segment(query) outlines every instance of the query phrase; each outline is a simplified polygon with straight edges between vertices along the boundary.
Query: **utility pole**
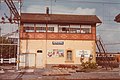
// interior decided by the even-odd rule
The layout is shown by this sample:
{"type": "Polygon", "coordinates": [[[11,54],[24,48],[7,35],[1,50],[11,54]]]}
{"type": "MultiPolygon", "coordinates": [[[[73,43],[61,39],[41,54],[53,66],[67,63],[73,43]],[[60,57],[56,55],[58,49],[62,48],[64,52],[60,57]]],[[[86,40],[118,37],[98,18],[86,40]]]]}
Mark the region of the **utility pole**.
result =
{"type": "MultiPolygon", "coordinates": [[[[20,56],[20,19],[18,22],[18,41],[17,54],[17,63],[16,70],[19,70],[20,56]]],[[[21,16],[21,0],[19,2],[19,11],[18,9],[19,16],[21,16]]],[[[20,18],[21,18],[22,17],[20,17],[20,18]]]]}

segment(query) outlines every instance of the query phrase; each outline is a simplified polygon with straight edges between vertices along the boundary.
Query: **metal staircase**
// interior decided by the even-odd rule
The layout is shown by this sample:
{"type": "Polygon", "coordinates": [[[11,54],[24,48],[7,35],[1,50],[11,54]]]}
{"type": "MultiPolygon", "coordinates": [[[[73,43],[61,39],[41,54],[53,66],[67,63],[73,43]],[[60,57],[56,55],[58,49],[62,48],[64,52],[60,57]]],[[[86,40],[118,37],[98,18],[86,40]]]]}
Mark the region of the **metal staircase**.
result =
{"type": "Polygon", "coordinates": [[[105,49],[105,44],[104,44],[102,39],[100,35],[98,37],[97,35],[96,44],[96,45],[98,49],[99,53],[106,53],[107,51],[106,47],[105,49]]]}
{"type": "Polygon", "coordinates": [[[115,57],[114,56],[110,56],[111,54],[107,52],[107,48],[106,50],[105,45],[103,42],[102,38],[99,36],[97,36],[96,43],[96,47],[97,45],[98,52],[96,52],[97,54],[96,59],[98,66],[102,66],[104,68],[108,69],[109,68],[113,69],[114,66],[113,65],[114,60],[115,62],[115,57]]]}

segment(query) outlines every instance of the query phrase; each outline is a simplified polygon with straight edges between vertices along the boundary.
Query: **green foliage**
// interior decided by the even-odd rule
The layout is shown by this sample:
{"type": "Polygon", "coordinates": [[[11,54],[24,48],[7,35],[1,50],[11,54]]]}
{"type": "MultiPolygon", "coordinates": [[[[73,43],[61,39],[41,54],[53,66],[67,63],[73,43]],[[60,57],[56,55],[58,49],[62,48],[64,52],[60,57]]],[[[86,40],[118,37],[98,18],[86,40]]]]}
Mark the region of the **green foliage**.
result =
{"type": "Polygon", "coordinates": [[[92,62],[93,63],[87,62],[84,63],[84,61],[81,65],[83,69],[96,69],[97,68],[97,64],[92,62]]]}

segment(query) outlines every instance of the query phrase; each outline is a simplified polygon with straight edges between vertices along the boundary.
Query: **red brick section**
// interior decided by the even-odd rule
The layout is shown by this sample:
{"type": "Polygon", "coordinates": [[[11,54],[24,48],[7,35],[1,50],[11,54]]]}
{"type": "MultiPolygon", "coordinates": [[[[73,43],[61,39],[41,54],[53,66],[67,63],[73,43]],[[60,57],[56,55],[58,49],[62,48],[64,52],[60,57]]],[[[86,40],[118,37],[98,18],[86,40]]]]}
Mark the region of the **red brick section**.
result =
{"type": "Polygon", "coordinates": [[[35,33],[21,33],[20,38],[23,39],[27,39],[36,40],[34,39],[38,40],[36,39],[47,40],[45,39],[50,40],[95,40],[95,36],[96,38],[95,34],[67,34],[63,33],[65,34],[55,33],[50,33],[52,34],[48,33],[49,34],[43,33],[37,33],[33,32],[35,33]],[[46,36],[47,36],[47,37],[46,38],[46,36]]]}

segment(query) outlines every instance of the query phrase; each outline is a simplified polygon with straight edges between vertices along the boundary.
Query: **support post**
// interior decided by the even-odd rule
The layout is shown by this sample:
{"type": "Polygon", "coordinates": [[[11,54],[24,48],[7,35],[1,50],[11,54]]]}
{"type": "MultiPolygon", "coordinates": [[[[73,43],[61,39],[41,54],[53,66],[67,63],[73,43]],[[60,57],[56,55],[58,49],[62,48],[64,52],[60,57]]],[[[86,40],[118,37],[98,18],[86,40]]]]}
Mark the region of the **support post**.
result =
{"type": "MultiPolygon", "coordinates": [[[[17,61],[16,70],[19,70],[20,56],[20,18],[18,21],[18,40],[17,53],[17,61]]],[[[21,19],[21,1],[19,1],[19,15],[21,19]]]]}

